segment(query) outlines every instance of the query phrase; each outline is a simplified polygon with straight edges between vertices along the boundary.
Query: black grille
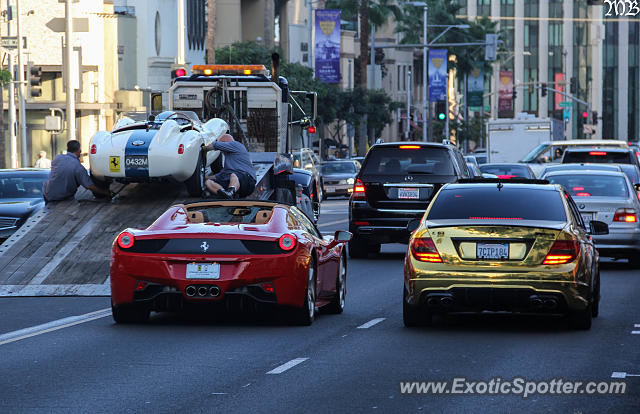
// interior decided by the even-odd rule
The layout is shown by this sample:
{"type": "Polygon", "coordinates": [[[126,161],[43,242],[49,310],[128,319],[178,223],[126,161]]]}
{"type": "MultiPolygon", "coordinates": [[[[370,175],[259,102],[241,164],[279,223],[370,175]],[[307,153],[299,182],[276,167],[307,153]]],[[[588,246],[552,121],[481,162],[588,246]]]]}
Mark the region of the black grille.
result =
{"type": "Polygon", "coordinates": [[[158,239],[136,240],[133,246],[125,251],[136,253],[160,254],[211,255],[259,255],[282,254],[277,241],[236,240],[222,239],[196,238],[198,239],[158,239]]]}

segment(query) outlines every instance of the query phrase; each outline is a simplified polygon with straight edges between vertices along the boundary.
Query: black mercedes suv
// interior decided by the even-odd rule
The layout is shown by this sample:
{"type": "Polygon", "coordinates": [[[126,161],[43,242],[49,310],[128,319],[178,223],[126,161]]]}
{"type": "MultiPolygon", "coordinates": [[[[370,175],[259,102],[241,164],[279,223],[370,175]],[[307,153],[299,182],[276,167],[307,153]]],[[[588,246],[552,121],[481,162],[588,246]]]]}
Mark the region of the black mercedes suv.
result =
{"type": "Polygon", "coordinates": [[[454,182],[462,178],[471,178],[468,169],[461,152],[454,145],[420,142],[394,142],[373,145],[366,155],[356,179],[350,200],[349,219],[349,229],[354,235],[349,245],[349,251],[352,258],[366,257],[368,253],[378,253],[382,243],[407,243],[409,236],[407,225],[410,220],[422,217],[433,196],[444,183],[454,182]]]}

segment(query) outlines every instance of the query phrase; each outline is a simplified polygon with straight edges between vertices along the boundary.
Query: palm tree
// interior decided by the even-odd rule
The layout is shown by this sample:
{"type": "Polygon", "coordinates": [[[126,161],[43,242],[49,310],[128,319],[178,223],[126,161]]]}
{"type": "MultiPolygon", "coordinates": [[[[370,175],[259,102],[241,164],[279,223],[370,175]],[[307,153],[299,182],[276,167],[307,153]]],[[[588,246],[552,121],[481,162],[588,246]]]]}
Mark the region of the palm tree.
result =
{"type": "Polygon", "coordinates": [[[215,11],[216,5],[216,0],[207,0],[208,11],[207,14],[207,53],[207,64],[215,64],[215,23],[216,15],[215,11]]]}

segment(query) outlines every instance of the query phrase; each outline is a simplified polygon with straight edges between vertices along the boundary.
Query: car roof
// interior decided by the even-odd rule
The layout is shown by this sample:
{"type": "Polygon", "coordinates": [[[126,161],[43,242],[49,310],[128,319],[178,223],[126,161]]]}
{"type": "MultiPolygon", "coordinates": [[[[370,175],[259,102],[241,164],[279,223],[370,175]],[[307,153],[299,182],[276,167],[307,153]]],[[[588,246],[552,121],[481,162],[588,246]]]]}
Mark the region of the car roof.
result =
{"type": "MultiPolygon", "coordinates": [[[[558,170],[569,170],[573,169],[578,170],[586,170],[592,168],[598,170],[614,170],[619,169],[621,164],[613,163],[568,163],[564,164],[557,164],[545,166],[544,169],[545,171],[558,170]]],[[[626,165],[631,165],[630,163],[626,165]]]]}
{"type": "Polygon", "coordinates": [[[566,175],[584,175],[607,176],[615,176],[626,177],[625,173],[621,171],[607,170],[581,170],[578,169],[574,170],[570,170],[552,171],[544,175],[546,180],[548,177],[566,175]]]}
{"type": "MultiPolygon", "coordinates": [[[[627,153],[633,150],[629,149],[631,148],[618,148],[614,147],[612,148],[600,149],[603,151],[608,152],[623,153],[627,153]]],[[[592,148],[568,148],[564,151],[567,152],[581,152],[594,151],[594,149],[592,148]]]]}
{"type": "MultiPolygon", "coordinates": [[[[506,181],[499,181],[503,186],[503,188],[533,189],[538,190],[555,191],[559,191],[559,185],[555,184],[521,183],[523,182],[514,183],[506,181]]],[[[454,190],[458,189],[487,188],[495,189],[498,183],[499,182],[482,182],[474,183],[469,180],[471,182],[457,183],[450,183],[444,184],[443,189],[450,189],[454,190]]]]}
{"type": "Polygon", "coordinates": [[[549,145],[578,146],[587,146],[610,145],[619,145],[623,147],[629,146],[626,141],[609,139],[611,140],[573,140],[551,141],[546,141],[541,144],[549,145]]]}
{"type": "Polygon", "coordinates": [[[521,163],[484,163],[486,164],[482,164],[482,166],[519,166],[525,168],[530,168],[527,164],[521,163]]]}
{"type": "Polygon", "coordinates": [[[401,145],[417,145],[422,147],[443,148],[451,148],[452,145],[440,143],[434,143],[418,141],[397,141],[393,142],[385,142],[376,144],[371,147],[370,150],[377,147],[397,147],[401,145]]]}

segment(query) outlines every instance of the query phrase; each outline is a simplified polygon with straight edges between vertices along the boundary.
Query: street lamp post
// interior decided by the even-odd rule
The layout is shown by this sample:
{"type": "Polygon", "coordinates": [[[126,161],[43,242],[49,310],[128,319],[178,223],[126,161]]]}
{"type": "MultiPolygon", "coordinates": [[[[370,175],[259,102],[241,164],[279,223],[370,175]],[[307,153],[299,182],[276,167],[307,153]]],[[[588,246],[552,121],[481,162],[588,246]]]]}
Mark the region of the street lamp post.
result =
{"type": "Polygon", "coordinates": [[[427,64],[428,48],[427,33],[428,11],[427,2],[414,1],[409,4],[418,7],[423,7],[423,60],[422,87],[422,116],[423,120],[422,131],[422,139],[425,143],[427,140],[427,136],[429,120],[427,116],[427,110],[428,106],[427,95],[428,69],[427,64]]]}
{"type": "Polygon", "coordinates": [[[407,86],[406,90],[407,94],[407,107],[406,120],[407,118],[405,133],[405,141],[409,140],[410,121],[411,103],[411,72],[410,68],[407,72],[407,86]]]}

